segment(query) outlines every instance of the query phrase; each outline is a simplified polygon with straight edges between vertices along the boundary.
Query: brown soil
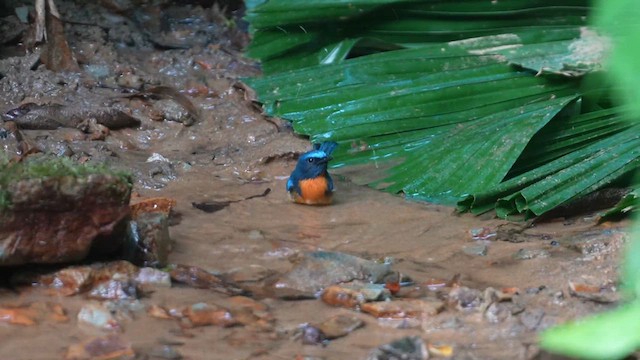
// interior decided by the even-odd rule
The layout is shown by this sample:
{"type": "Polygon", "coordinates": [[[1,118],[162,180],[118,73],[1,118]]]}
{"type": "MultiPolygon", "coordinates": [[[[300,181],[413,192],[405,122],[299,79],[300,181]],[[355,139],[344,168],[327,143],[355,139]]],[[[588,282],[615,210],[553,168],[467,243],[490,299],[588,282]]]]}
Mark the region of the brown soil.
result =
{"type": "MultiPolygon", "coordinates": [[[[80,75],[51,72],[39,64],[32,70],[27,56],[4,57],[3,68],[18,63],[0,79],[0,109],[9,110],[26,103],[116,107],[143,121],[141,127],[111,130],[104,140],[93,140],[77,129],[23,130],[23,134],[45,149],[56,148],[49,144],[66,144],[73,158],[105,163],[131,170],[137,178],[134,190],[142,196],[175,198],[179,222],[170,228],[175,245],[169,262],[194,265],[213,272],[235,273],[238,277],[257,278],[268,272],[287,271],[291,255],[319,249],[343,252],[369,259],[393,258],[393,268],[421,283],[434,279],[449,279],[459,273],[461,285],[479,290],[517,287],[519,291],[505,316],[492,317],[485,312],[457,310],[451,307],[411,328],[399,329],[366,314],[326,305],[319,300],[289,301],[267,297],[257,299],[267,305],[276,322],[272,329],[260,331],[250,327],[224,328],[213,326],[183,329],[177,321],[157,319],[140,312],[124,323],[121,335],[132,343],[139,359],[163,358],[157,351],[167,344],[187,359],[291,359],[313,357],[328,359],[363,359],[373,348],[405,336],[418,335],[431,344],[452,345],[455,359],[525,359],[537,356],[536,333],[551,325],[610,308],[614,306],[572,296],[568,290],[569,281],[615,288],[620,240],[608,242],[624,224],[596,226],[595,217],[588,215],[526,227],[487,217],[454,214],[453,209],[415,202],[360,186],[338,176],[334,206],[312,207],[290,203],[284,187],[297,155],[309,148],[308,141],[293,134],[283,122],[265,118],[246,97],[238,78],[260,74],[258,65],[243,57],[239,47],[246,43],[246,34],[227,27],[217,11],[195,5],[162,7],[171,20],[185,18],[192,27],[170,30],[153,26],[161,8],[134,4],[122,11],[108,10],[92,3],[56,0],[64,20],[100,25],[65,24],[66,37],[82,68],[80,75]],[[164,111],[165,118],[173,114],[153,100],[128,97],[124,87],[140,82],[145,89],[162,84],[184,93],[200,112],[191,127],[179,122],[154,119],[154,114],[164,111]],[[325,346],[304,344],[293,335],[302,323],[318,323],[334,314],[357,314],[366,326],[325,346]],[[592,254],[582,254],[572,245],[589,230],[611,245],[592,254]],[[192,202],[240,200],[268,189],[272,190],[267,196],[236,202],[213,214],[193,208],[192,202]],[[471,230],[485,227],[499,234],[486,241],[473,240],[471,230]],[[145,161],[155,152],[170,160],[170,165],[156,167],[145,161]],[[464,249],[477,244],[488,246],[486,256],[474,255],[464,249]],[[544,255],[530,259],[517,259],[516,253],[528,253],[544,255]],[[131,20],[146,14],[147,24],[131,20]],[[524,317],[542,314],[538,322],[524,317]]],[[[43,322],[32,326],[9,325],[0,321],[0,354],[7,359],[61,359],[70,345],[104,333],[79,326],[75,315],[88,300],[81,296],[64,297],[48,295],[43,289],[0,290],[0,305],[52,302],[61,304],[71,319],[66,323],[43,322]]],[[[229,296],[208,290],[177,286],[157,290],[140,300],[145,305],[180,307],[202,302],[225,304],[229,296]]],[[[0,53],[16,55],[18,46],[8,41],[0,53]]]]}

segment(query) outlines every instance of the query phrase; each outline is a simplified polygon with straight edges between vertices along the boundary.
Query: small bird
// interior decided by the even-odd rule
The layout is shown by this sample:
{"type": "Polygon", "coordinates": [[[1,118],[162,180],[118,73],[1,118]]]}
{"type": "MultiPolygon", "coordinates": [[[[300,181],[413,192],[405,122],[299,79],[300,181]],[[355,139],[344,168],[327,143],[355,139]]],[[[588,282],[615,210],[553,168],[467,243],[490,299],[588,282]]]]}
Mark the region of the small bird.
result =
{"type": "Polygon", "coordinates": [[[321,144],[314,144],[314,149],[300,156],[298,162],[287,183],[287,190],[292,200],[297,203],[311,205],[326,205],[331,204],[334,186],[333,181],[327,170],[328,162],[332,159],[331,154],[338,145],[334,142],[325,142],[321,144]]]}

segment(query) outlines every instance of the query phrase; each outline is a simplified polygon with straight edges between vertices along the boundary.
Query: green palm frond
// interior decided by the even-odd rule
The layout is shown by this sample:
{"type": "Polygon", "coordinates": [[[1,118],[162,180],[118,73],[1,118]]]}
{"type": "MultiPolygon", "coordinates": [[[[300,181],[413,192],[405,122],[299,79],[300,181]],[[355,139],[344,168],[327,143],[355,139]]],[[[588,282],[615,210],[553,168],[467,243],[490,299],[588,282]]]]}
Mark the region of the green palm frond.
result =
{"type": "Polygon", "coordinates": [[[587,26],[589,9],[587,1],[563,1],[521,0],[505,2],[454,1],[308,1],[281,0],[250,3],[247,16],[254,39],[248,53],[262,61],[266,76],[245,81],[255,89],[267,115],[290,119],[296,131],[316,141],[333,140],[341,144],[335,155],[334,168],[357,182],[409,197],[447,204],[458,204],[459,210],[479,213],[496,208],[499,216],[510,217],[519,214],[534,216],[625,177],[638,165],[634,128],[608,100],[608,85],[592,74],[602,69],[603,58],[609,49],[608,39],[587,26]]]}

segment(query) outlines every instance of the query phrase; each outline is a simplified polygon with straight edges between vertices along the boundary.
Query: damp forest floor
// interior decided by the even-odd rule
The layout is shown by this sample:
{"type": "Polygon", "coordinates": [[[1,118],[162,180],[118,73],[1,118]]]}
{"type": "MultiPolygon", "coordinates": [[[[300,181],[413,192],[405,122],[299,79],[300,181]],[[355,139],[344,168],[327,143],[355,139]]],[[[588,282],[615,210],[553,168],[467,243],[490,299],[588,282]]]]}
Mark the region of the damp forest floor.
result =
{"type": "MultiPolygon", "coordinates": [[[[285,121],[264,117],[239,79],[260,74],[259,64],[242,56],[248,39],[242,25],[233,25],[242,12],[229,7],[225,13],[206,3],[148,5],[104,0],[91,4],[77,0],[55,0],[65,23],[65,35],[82,69],[74,73],[49,71],[10,38],[0,48],[0,69],[12,68],[0,77],[0,109],[4,112],[23,104],[76,107],[113,106],[140,120],[140,126],[113,129],[101,136],[90,136],[74,127],[22,130],[23,135],[48,151],[133,172],[135,198],[163,197],[175,200],[169,231],[174,245],[168,262],[199,267],[216,274],[233,274],[236,278],[260,280],[291,269],[292,259],[320,249],[391,263],[393,270],[412,280],[400,293],[417,293],[441,286],[468,289],[468,299],[453,299],[447,290],[434,295],[446,305],[435,314],[404,314],[408,321],[390,321],[353,309],[329,305],[319,299],[282,299],[265,288],[251,296],[271,317],[267,328],[210,326],[186,327],[178,321],[151,316],[145,311],[132,312],[114,332],[130,344],[138,359],[364,359],[379,346],[407,336],[417,336],[430,346],[432,358],[471,359],[517,359],[548,358],[536,345],[536,333],[553,325],[616,307],[619,252],[627,236],[627,221],[598,224],[598,213],[562,215],[527,224],[499,220],[488,214],[479,217],[455,213],[452,208],[417,202],[357,185],[337,173],[335,203],[322,208],[291,204],[284,187],[298,155],[310,148],[309,140],[296,136],[285,121]],[[358,318],[364,325],[337,339],[311,344],[300,333],[303,324],[318,324],[340,314],[358,318]],[[197,114],[184,114],[152,96],[129,96],[154,87],[172,88],[193,103],[197,114]],[[227,205],[210,214],[194,207],[192,203],[221,202],[227,205]],[[487,289],[509,296],[487,304],[487,289]],[[162,165],[147,160],[162,158],[162,165]]],[[[0,288],[0,307],[58,303],[69,317],[67,322],[42,321],[31,325],[7,324],[0,319],[0,352],[5,359],[55,359],[68,357],[68,347],[105,331],[78,325],[77,314],[90,300],[82,295],[60,296],[38,287],[8,287],[0,288]]],[[[230,296],[207,289],[176,285],[156,289],[139,299],[141,306],[184,307],[199,303],[226,304],[230,296]]],[[[8,7],[31,3],[15,1],[8,7]]]]}

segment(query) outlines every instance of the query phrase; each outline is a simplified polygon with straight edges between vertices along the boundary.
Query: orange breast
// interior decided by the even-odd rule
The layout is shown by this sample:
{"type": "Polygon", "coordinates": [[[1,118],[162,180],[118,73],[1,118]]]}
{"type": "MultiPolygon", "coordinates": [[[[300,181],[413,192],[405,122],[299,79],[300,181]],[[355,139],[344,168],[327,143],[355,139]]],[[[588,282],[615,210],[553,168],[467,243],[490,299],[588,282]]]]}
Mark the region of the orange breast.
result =
{"type": "Polygon", "coordinates": [[[294,194],[294,201],[301,203],[315,205],[326,205],[331,203],[332,199],[331,193],[328,190],[328,180],[323,176],[312,179],[307,179],[299,181],[299,186],[301,190],[301,196],[295,196],[298,194],[294,194]]]}

